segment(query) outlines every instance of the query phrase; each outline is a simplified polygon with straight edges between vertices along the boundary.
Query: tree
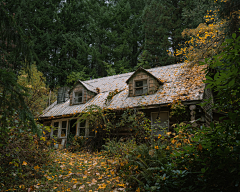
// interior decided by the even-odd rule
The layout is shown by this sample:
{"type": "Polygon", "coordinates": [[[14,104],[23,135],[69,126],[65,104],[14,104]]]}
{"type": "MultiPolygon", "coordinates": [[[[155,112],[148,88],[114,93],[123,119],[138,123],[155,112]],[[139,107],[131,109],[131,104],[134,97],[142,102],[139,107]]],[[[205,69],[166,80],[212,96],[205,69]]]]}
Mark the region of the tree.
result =
{"type": "Polygon", "coordinates": [[[230,36],[234,33],[238,36],[240,35],[239,31],[240,25],[240,4],[239,0],[223,0],[219,1],[216,1],[219,9],[219,15],[221,19],[225,19],[227,21],[225,27],[225,31],[228,36],[230,36]]]}
{"type": "Polygon", "coordinates": [[[211,57],[214,55],[218,54],[221,50],[221,45],[224,40],[225,36],[224,31],[223,33],[222,27],[224,26],[225,22],[224,20],[219,21],[214,21],[215,19],[216,20],[216,13],[217,15],[216,11],[214,15],[209,15],[209,14],[205,16],[206,23],[203,23],[199,24],[197,28],[193,29],[187,29],[183,30],[182,35],[190,38],[186,41],[184,45],[181,49],[177,50],[176,55],[181,56],[181,61],[188,62],[192,62],[194,65],[205,58],[211,57]],[[211,24],[206,24],[210,21],[213,21],[211,24]]]}
{"type": "Polygon", "coordinates": [[[1,113],[0,120],[1,118],[0,125],[1,136],[5,140],[1,142],[7,141],[7,134],[10,130],[9,131],[9,127],[14,122],[8,121],[14,118],[13,117],[17,115],[22,123],[19,124],[24,124],[28,121],[30,121],[32,126],[33,131],[36,132],[37,130],[33,117],[31,113],[25,103],[23,98],[27,95],[24,92],[24,88],[17,83],[17,73],[19,68],[30,64],[33,59],[33,51],[31,47],[31,43],[28,38],[24,33],[22,28],[18,24],[14,18],[14,14],[9,11],[5,2],[0,2],[0,52],[1,56],[0,61],[0,91],[1,89],[0,98],[0,109],[1,113]]]}
{"type": "Polygon", "coordinates": [[[18,81],[19,84],[24,87],[28,90],[28,95],[25,99],[25,102],[34,116],[36,117],[40,115],[43,110],[47,107],[48,101],[48,88],[46,88],[46,84],[45,83],[46,79],[40,71],[38,71],[36,65],[32,65],[30,69],[29,68],[30,73],[28,73],[23,69],[19,72],[18,81]]]}
{"type": "Polygon", "coordinates": [[[214,10],[214,2],[210,0],[186,0],[184,5],[182,15],[184,28],[188,28],[190,29],[197,28],[198,25],[205,22],[205,20],[204,16],[207,15],[208,12],[214,10]]]}
{"type": "Polygon", "coordinates": [[[202,1],[195,1],[189,0],[185,1],[171,0],[162,1],[152,0],[147,1],[148,6],[146,6],[143,17],[145,37],[144,50],[146,50],[146,58],[149,63],[153,67],[157,65],[166,65],[176,63],[181,61],[177,52],[188,38],[188,37],[181,36],[182,31],[187,28],[197,27],[203,20],[208,8],[209,8],[210,3],[208,0],[202,1]]]}

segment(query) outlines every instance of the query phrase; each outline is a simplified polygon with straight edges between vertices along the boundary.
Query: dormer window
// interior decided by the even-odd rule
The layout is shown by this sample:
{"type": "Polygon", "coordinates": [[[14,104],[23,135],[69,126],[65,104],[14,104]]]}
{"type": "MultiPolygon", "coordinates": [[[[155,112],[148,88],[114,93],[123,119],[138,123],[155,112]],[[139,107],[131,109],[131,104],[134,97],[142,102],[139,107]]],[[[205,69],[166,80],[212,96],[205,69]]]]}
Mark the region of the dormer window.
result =
{"type": "Polygon", "coordinates": [[[83,95],[83,90],[76,92],[74,92],[74,103],[73,101],[74,104],[83,103],[83,97],[84,93],[83,95]]]}
{"type": "Polygon", "coordinates": [[[128,78],[129,79],[125,82],[128,84],[129,90],[129,97],[139,96],[141,95],[143,96],[148,95],[155,94],[159,88],[160,85],[162,85],[162,82],[152,74],[146,70],[140,67],[128,78]]]}
{"type": "Polygon", "coordinates": [[[79,80],[78,80],[70,91],[69,90],[70,105],[74,105],[83,104],[87,102],[94,97],[97,93],[94,87],[91,86],[86,83],[79,80]]]}
{"type": "Polygon", "coordinates": [[[141,95],[148,94],[148,84],[147,79],[143,80],[138,80],[136,81],[135,79],[135,95],[141,95]]]}

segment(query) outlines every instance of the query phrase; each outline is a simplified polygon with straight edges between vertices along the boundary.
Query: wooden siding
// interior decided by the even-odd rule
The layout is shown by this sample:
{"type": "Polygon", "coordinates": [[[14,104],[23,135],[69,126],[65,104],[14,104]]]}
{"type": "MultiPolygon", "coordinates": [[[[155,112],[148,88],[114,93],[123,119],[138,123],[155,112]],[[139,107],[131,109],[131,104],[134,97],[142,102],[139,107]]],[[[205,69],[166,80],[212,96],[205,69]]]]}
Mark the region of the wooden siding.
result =
{"type": "Polygon", "coordinates": [[[153,77],[149,75],[145,72],[143,71],[141,71],[137,73],[129,80],[129,85],[128,83],[129,89],[129,95],[130,97],[135,96],[134,91],[135,93],[135,81],[142,80],[147,80],[148,86],[148,95],[156,93],[156,92],[158,89],[160,85],[158,81],[153,77]]]}
{"type": "Polygon", "coordinates": [[[81,103],[75,103],[78,104],[83,104],[85,103],[95,96],[96,94],[86,89],[83,85],[79,83],[80,84],[77,84],[71,92],[70,95],[70,105],[75,105],[73,102],[73,92],[77,92],[83,90],[83,95],[84,93],[83,98],[83,102],[81,103]]]}

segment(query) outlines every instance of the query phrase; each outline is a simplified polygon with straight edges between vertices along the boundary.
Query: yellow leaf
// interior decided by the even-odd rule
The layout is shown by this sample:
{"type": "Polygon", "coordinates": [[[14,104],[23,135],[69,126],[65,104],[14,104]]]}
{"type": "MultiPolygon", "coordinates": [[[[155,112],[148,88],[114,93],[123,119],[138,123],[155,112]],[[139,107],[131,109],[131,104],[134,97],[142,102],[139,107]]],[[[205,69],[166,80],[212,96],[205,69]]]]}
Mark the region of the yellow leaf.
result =
{"type": "Polygon", "coordinates": [[[140,192],[140,188],[139,187],[136,191],[136,192],[140,192]]]}
{"type": "Polygon", "coordinates": [[[23,161],[22,165],[25,165],[26,167],[27,163],[28,162],[23,161]]]}
{"type": "Polygon", "coordinates": [[[44,137],[39,138],[44,141],[46,141],[46,138],[44,137]]]}
{"type": "Polygon", "coordinates": [[[35,171],[36,170],[39,170],[40,167],[37,165],[38,166],[34,166],[35,171]]]}

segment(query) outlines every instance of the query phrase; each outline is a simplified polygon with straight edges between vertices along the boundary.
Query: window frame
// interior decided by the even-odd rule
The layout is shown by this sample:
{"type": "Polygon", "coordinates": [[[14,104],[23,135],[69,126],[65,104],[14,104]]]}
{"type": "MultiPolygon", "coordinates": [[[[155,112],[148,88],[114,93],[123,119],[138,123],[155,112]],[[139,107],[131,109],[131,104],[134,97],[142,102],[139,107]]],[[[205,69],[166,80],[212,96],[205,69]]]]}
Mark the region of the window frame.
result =
{"type": "Polygon", "coordinates": [[[149,91],[149,79],[148,78],[144,78],[142,79],[134,79],[133,82],[133,95],[135,96],[148,95],[149,91]],[[136,94],[136,89],[139,89],[139,87],[136,87],[136,82],[143,81],[147,80],[145,81],[147,81],[147,86],[142,86],[142,90],[144,90],[144,87],[147,87],[147,93],[141,94],[136,94]]]}
{"type": "MultiPolygon", "coordinates": [[[[57,138],[67,138],[68,134],[68,132],[70,120],[74,119],[72,118],[63,118],[65,119],[53,120],[52,119],[51,125],[54,126],[54,123],[57,122],[58,122],[58,127],[57,138]],[[61,137],[62,126],[62,122],[65,121],[67,121],[66,127],[67,125],[66,131],[66,135],[63,137],[61,137]]],[[[90,131],[89,128],[90,128],[89,125],[89,121],[90,120],[86,119],[85,126],[85,136],[82,137],[95,137],[96,135],[96,131],[94,136],[89,136],[90,131]]],[[[80,123],[77,118],[73,118],[76,119],[77,119],[77,126],[76,135],[74,136],[79,136],[80,132],[80,123]]],[[[53,131],[54,127],[53,129],[52,127],[50,136],[53,137],[53,131]]]]}
{"type": "Polygon", "coordinates": [[[58,122],[58,127],[57,138],[67,138],[68,130],[69,119],[63,119],[59,120],[53,120],[52,123],[53,128],[51,130],[51,137],[55,136],[53,134],[54,131],[52,130],[56,127],[54,127],[54,123],[58,122]],[[66,129],[66,135],[65,136],[61,136],[62,126],[62,122],[65,121],[66,121],[66,128],[63,129],[66,129]]]}
{"type": "MultiPolygon", "coordinates": [[[[151,134],[153,135],[154,134],[153,131],[153,125],[154,127],[153,120],[153,114],[156,113],[158,114],[159,112],[151,112],[151,134]]],[[[167,127],[168,127],[166,131],[169,132],[169,111],[160,111],[160,113],[162,112],[167,113],[168,117],[168,121],[167,119],[168,123],[167,121],[167,127]]],[[[159,131],[161,131],[160,129],[159,131]]],[[[156,134],[155,136],[157,136],[156,134]]]]}
{"type": "MultiPolygon", "coordinates": [[[[73,98],[72,103],[75,104],[80,104],[84,103],[84,89],[82,89],[78,91],[73,91],[73,97],[72,100],[73,98]],[[77,102],[76,99],[76,95],[75,94],[80,92],[81,92],[82,92],[82,97],[81,95],[82,99],[82,102],[77,102]]],[[[78,97],[79,99],[79,96],[78,97]]]]}
{"type": "Polygon", "coordinates": [[[89,134],[90,132],[89,128],[90,130],[89,124],[89,120],[88,119],[84,120],[86,121],[85,124],[85,136],[80,136],[80,129],[84,127],[80,127],[80,124],[82,123],[78,122],[77,125],[77,131],[76,135],[80,137],[87,137],[85,138],[94,137],[96,136],[96,132],[94,136],[90,136],[89,134]]]}

